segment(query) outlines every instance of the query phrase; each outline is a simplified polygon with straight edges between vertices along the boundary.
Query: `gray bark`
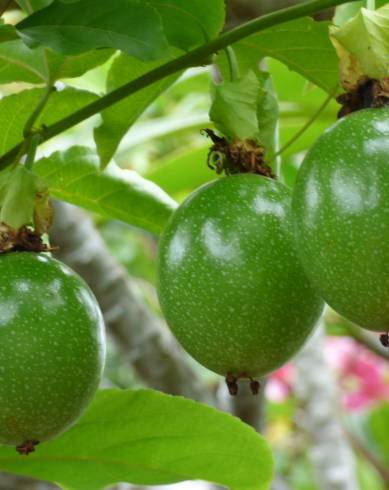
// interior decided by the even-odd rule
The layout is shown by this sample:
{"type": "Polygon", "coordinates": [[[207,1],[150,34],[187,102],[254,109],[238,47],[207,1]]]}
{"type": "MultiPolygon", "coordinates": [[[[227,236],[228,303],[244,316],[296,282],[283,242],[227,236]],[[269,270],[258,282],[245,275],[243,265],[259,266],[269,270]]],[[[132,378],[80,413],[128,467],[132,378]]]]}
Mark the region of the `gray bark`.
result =
{"type": "Polygon", "coordinates": [[[19,477],[20,476],[4,473],[0,473],[0,490],[53,490],[59,488],[47,482],[43,482],[38,480],[34,480],[29,478],[19,477]]]}
{"type": "Polygon", "coordinates": [[[55,202],[55,223],[51,231],[51,243],[60,247],[57,257],[82,276],[92,289],[102,309],[108,333],[112,336],[118,348],[135,370],[140,379],[148,386],[172,394],[177,394],[212,404],[215,400],[208,387],[203,383],[195,369],[161,320],[151,313],[145,305],[135,282],[131,280],[126,271],[116,263],[90,218],[82,211],[68,204],[55,202]]]}
{"type": "Polygon", "coordinates": [[[354,457],[347,438],[343,430],[337,407],[337,391],[335,377],[325,359],[323,352],[324,333],[321,325],[301,352],[296,358],[294,363],[297,371],[297,378],[295,390],[301,408],[296,417],[296,423],[309,438],[309,445],[308,452],[314,471],[318,490],[358,490],[355,467],[354,457]]]}
{"type": "Polygon", "coordinates": [[[239,382],[239,391],[237,396],[232,397],[229,395],[225,386],[220,389],[227,403],[228,409],[231,413],[240,418],[242,421],[251,426],[258,432],[263,432],[265,425],[265,398],[264,394],[265,384],[265,380],[262,378],[258,395],[253,395],[250,389],[249,384],[243,380],[239,382]]]}

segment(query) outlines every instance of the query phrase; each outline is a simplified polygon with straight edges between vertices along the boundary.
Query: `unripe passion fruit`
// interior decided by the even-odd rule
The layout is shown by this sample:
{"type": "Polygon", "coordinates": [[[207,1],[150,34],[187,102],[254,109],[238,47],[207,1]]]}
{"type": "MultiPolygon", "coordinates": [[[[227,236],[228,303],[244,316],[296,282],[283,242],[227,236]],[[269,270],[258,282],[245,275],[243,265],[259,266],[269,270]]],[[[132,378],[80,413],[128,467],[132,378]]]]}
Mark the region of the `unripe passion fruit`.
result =
{"type": "Polygon", "coordinates": [[[370,330],[380,331],[389,329],[389,113],[389,109],[366,109],[354,113],[339,121],[322,135],[307,155],[299,172],[293,198],[293,211],[295,226],[296,244],[307,273],[315,286],[330,306],[349,319],[370,330]]]}
{"type": "Polygon", "coordinates": [[[322,310],[322,302],[311,287],[297,259],[292,243],[290,216],[290,192],[285,186],[270,179],[250,174],[240,174],[214,181],[195,191],[175,212],[163,233],[159,247],[159,281],[158,288],[160,303],[168,324],[183,347],[200,363],[219,374],[237,377],[251,377],[268,373],[283,364],[300,348],[311,331],[322,310]]]}
{"type": "Polygon", "coordinates": [[[13,252],[0,255],[0,443],[20,446],[20,452],[28,453],[36,442],[46,440],[63,431],[78,418],[93,396],[97,388],[103,367],[105,350],[102,316],[94,296],[82,279],[67,267],[47,255],[28,252],[13,252]]]}

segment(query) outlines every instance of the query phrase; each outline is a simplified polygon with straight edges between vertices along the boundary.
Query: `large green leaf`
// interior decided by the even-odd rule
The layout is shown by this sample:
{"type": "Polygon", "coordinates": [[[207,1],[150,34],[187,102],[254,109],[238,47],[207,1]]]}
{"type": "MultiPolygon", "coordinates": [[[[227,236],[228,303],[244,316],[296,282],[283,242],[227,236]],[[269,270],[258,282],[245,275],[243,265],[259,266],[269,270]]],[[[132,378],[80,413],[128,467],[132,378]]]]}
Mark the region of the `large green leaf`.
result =
{"type": "Polygon", "coordinates": [[[167,44],[160,18],[155,9],[143,2],[136,0],[117,0],[110,2],[103,0],[79,0],[78,2],[66,3],[60,0],[55,0],[51,5],[29,16],[16,26],[22,38],[30,47],[45,46],[64,55],[74,55],[97,48],[110,48],[119,49],[142,60],[158,59],[166,53],[167,44]]]}
{"type": "MultiPolygon", "coordinates": [[[[332,92],[338,83],[338,60],[328,36],[328,22],[317,22],[307,17],[273,27],[248,37],[237,43],[233,46],[238,59],[240,68],[242,73],[250,69],[257,70],[260,59],[264,57],[271,57],[279,60],[289,67],[328,92],[332,92]]],[[[226,64],[222,55],[221,63],[224,71],[226,64]]]]}
{"type": "Polygon", "coordinates": [[[11,40],[18,39],[18,35],[13,25],[0,23],[0,43],[3,43],[11,40]]]}
{"type": "Polygon", "coordinates": [[[99,392],[91,406],[74,427],[56,439],[38,446],[37,450],[27,458],[19,457],[14,448],[0,447],[0,470],[55,482],[68,490],[98,490],[117,482],[128,482],[141,485],[165,484],[198,479],[211,481],[233,490],[269,490],[272,468],[271,454],[265,441],[251,428],[232,416],[201,404],[182,398],[146,390],[132,391],[106,390],[99,392]]]}
{"type": "Polygon", "coordinates": [[[121,169],[112,163],[104,172],[99,172],[99,160],[96,154],[92,149],[76,146],[64,152],[56,152],[51,155],[36,162],[34,169],[37,174],[45,179],[53,196],[110,218],[117,219],[155,233],[160,233],[171,214],[177,206],[175,201],[168,196],[165,192],[152,182],[143,178],[134,171],[121,169]]]}
{"type": "Polygon", "coordinates": [[[161,16],[166,36],[170,44],[181,49],[188,50],[196,45],[204,43],[218,34],[224,23],[224,0],[213,0],[209,2],[202,0],[144,0],[156,9],[161,16]]]}
{"type": "MultiPolygon", "coordinates": [[[[94,134],[95,140],[100,158],[102,169],[107,165],[115,152],[122,138],[137,119],[156,97],[168,87],[178,76],[178,74],[165,78],[133,94],[106,110],[102,112],[102,124],[94,130],[94,134]]],[[[107,76],[107,93],[117,88],[127,82],[140,76],[150,70],[158,66],[167,60],[152,62],[143,62],[125,54],[121,54],[114,61],[107,76]]]]}
{"type": "Polygon", "coordinates": [[[216,178],[216,174],[207,165],[207,158],[209,150],[208,146],[193,148],[182,151],[177,154],[167,156],[158,162],[158,166],[147,173],[146,177],[158,185],[169,194],[175,196],[183,196],[202,184],[216,178]]]}
{"type": "Polygon", "coordinates": [[[0,44],[0,83],[21,82],[26,82],[36,84],[44,84],[48,77],[47,68],[43,55],[43,50],[31,50],[25,46],[21,39],[0,44]]]}
{"type": "Polygon", "coordinates": [[[389,464],[389,426],[388,428],[389,407],[389,403],[383,403],[373,408],[369,414],[367,420],[367,432],[370,437],[370,444],[375,450],[380,459],[384,461],[385,465],[389,464]]]}
{"type": "Polygon", "coordinates": [[[41,9],[49,5],[54,0],[16,0],[19,5],[25,12],[30,13],[41,9]]]}
{"type": "MultiPolygon", "coordinates": [[[[44,89],[36,89],[26,90],[13,95],[7,96],[0,100],[0,154],[4,153],[23,139],[23,129],[30,115],[38,103],[44,93],[44,89]]],[[[36,128],[43,124],[47,126],[74,112],[89,103],[97,99],[96,95],[89,92],[69,88],[55,92],[51,95],[45,108],[36,122],[36,128]]]]}
{"type": "Polygon", "coordinates": [[[45,83],[49,80],[55,80],[80,76],[89,70],[105,62],[113,54],[112,50],[97,50],[73,56],[63,56],[50,51],[45,51],[42,49],[29,49],[20,39],[0,44],[0,83],[21,82],[26,82],[34,84],[41,84],[45,83]]]}
{"type": "Polygon", "coordinates": [[[79,77],[88,71],[104,63],[113,55],[113,51],[108,49],[103,49],[99,50],[95,50],[77,55],[71,56],[65,56],[59,55],[50,51],[47,52],[47,62],[51,80],[57,80],[67,78],[79,77]]]}

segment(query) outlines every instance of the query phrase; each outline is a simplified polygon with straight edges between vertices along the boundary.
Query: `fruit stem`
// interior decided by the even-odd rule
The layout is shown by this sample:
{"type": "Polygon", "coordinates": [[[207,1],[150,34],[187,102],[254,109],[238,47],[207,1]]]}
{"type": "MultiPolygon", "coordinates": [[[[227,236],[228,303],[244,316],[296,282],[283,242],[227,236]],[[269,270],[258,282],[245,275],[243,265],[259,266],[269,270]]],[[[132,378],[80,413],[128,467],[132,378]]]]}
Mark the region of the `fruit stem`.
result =
{"type": "Polygon", "coordinates": [[[333,99],[338,88],[337,84],[333,91],[331,91],[317,110],[309,119],[295,134],[289,141],[276,152],[268,164],[270,164],[277,158],[296,141],[300,138],[307,129],[311,126],[324,110],[330,102],[333,99]]]}
{"type": "Polygon", "coordinates": [[[230,76],[230,80],[231,82],[235,82],[239,80],[239,68],[237,59],[234,51],[232,47],[231,46],[227,46],[224,50],[227,58],[229,69],[230,76]]]}
{"type": "MultiPolygon", "coordinates": [[[[164,78],[180,71],[204,62],[209,56],[222,49],[253,34],[273,26],[316,13],[322,10],[346,3],[349,0],[312,0],[273,12],[247,22],[224,33],[217,38],[194,49],[181,56],[166,63],[125,84],[68,116],[47,127],[41,129],[42,142],[46,141],[51,138],[76,125],[127,97],[164,78]]],[[[0,171],[10,165],[23,146],[22,141],[0,157],[0,171]]]]}

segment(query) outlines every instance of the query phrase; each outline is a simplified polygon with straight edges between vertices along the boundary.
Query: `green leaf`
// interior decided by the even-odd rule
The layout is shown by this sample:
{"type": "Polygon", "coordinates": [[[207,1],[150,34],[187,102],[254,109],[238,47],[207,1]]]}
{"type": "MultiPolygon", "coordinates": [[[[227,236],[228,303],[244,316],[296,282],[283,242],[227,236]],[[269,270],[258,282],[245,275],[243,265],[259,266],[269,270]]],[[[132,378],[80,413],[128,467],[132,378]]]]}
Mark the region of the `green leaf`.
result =
{"type": "Polygon", "coordinates": [[[74,55],[97,48],[110,48],[119,49],[142,60],[148,60],[162,58],[166,53],[167,44],[159,16],[153,8],[143,2],[136,0],[117,0],[110,2],[103,0],[80,0],[74,3],[64,3],[59,0],[55,0],[51,5],[31,15],[15,26],[21,36],[29,47],[46,46],[61,54],[68,55],[74,55]]]}
{"type": "Polygon", "coordinates": [[[100,49],[73,56],[65,56],[59,55],[50,51],[47,52],[47,57],[50,76],[51,80],[57,80],[67,78],[79,77],[88,71],[104,63],[113,55],[114,51],[107,49],[100,49]]]}
{"type": "Polygon", "coordinates": [[[333,26],[330,28],[331,38],[338,53],[341,63],[341,76],[344,88],[354,87],[361,76],[367,76],[373,79],[382,80],[389,72],[389,4],[377,10],[373,11],[362,8],[358,14],[341,27],[333,26]]]}
{"type": "Polygon", "coordinates": [[[26,13],[30,13],[41,9],[48,6],[54,0],[16,0],[19,5],[26,13]]]}
{"type": "Polygon", "coordinates": [[[1,25],[0,26],[0,43],[3,43],[14,39],[18,39],[19,37],[13,25],[7,24],[3,24],[1,25]]]}
{"type": "Polygon", "coordinates": [[[279,113],[277,96],[274,91],[270,74],[263,72],[256,73],[260,83],[257,102],[257,114],[259,133],[259,138],[266,150],[266,154],[267,158],[275,153],[277,141],[277,125],[279,113]]]}
{"type": "MultiPolygon", "coordinates": [[[[264,57],[271,57],[277,59],[312,82],[328,92],[332,92],[338,83],[338,60],[334,49],[328,37],[328,22],[319,22],[308,17],[281,24],[248,37],[233,46],[239,62],[240,70],[242,74],[251,69],[257,72],[259,61],[264,57]]],[[[221,55],[221,64],[225,74],[226,63],[221,55]]]]}
{"type": "Polygon", "coordinates": [[[213,100],[209,115],[215,126],[224,136],[231,141],[237,138],[242,140],[249,139],[258,140],[257,102],[260,85],[258,79],[253,71],[248,71],[243,77],[236,81],[225,82],[219,85],[215,85],[213,89],[213,100]]]}
{"type": "MultiPolygon", "coordinates": [[[[45,89],[32,89],[20,92],[16,94],[5,97],[0,100],[0,154],[4,153],[18,143],[23,139],[23,129],[30,115],[38,103],[44,93],[45,89]]],[[[48,126],[79,109],[98,98],[96,95],[89,92],[68,88],[63,90],[55,92],[51,95],[45,108],[36,122],[35,126],[38,127],[44,124],[48,126]]]]}
{"type": "Polygon", "coordinates": [[[1,174],[0,189],[0,222],[5,224],[16,230],[23,226],[32,224],[38,193],[43,194],[47,193],[47,187],[42,179],[24,167],[19,164],[17,167],[1,174]]]}
{"type": "Polygon", "coordinates": [[[271,454],[265,440],[250,427],[231,415],[183,398],[146,390],[132,391],[105,390],[99,392],[91,406],[74,427],[56,439],[41,445],[27,458],[21,458],[13,448],[0,447],[0,470],[55,482],[68,490],[98,490],[117,482],[128,482],[140,485],[165,484],[198,479],[211,481],[235,490],[269,490],[272,468],[271,454]]]}
{"type": "MultiPolygon", "coordinates": [[[[101,113],[102,119],[102,124],[94,130],[94,136],[100,158],[102,169],[107,165],[115,152],[122,138],[137,119],[152,102],[159,95],[176,80],[179,74],[176,74],[165,78],[133,94],[101,113]]],[[[155,62],[143,62],[127,55],[121,54],[114,60],[107,77],[107,92],[112,91],[127,82],[136,78],[167,61],[166,59],[155,62]]]]}
{"type": "Polygon", "coordinates": [[[389,464],[389,429],[388,425],[389,415],[389,403],[382,403],[382,404],[372,409],[368,416],[368,434],[372,440],[376,452],[385,463],[386,465],[389,464]]]}
{"type": "Polygon", "coordinates": [[[99,172],[99,160],[95,152],[88,148],[76,146],[64,152],[56,152],[48,157],[40,159],[34,166],[34,171],[47,181],[51,195],[68,202],[77,205],[106,217],[117,219],[155,233],[160,233],[177,205],[166,193],[156,185],[142,177],[134,171],[121,169],[112,163],[104,172],[99,172]]]}
{"type": "Polygon", "coordinates": [[[351,2],[340,5],[336,7],[334,19],[333,18],[334,24],[340,26],[347,22],[348,20],[359,12],[360,8],[364,6],[364,1],[354,1],[356,2],[351,2]]]}
{"type": "Polygon", "coordinates": [[[26,82],[34,84],[43,84],[50,80],[54,81],[63,78],[68,78],[80,76],[89,70],[107,61],[113,54],[113,50],[97,50],[74,56],[63,56],[50,51],[45,52],[44,49],[30,49],[20,40],[12,41],[0,45],[0,84],[14,82],[26,82]]]}
{"type": "Polygon", "coordinates": [[[224,24],[224,0],[212,0],[210,3],[203,0],[153,0],[145,2],[154,7],[161,16],[166,37],[171,45],[184,50],[188,50],[197,45],[205,43],[209,40],[217,36],[224,24]]]}
{"type": "Polygon", "coordinates": [[[216,178],[216,174],[207,165],[207,158],[210,147],[191,148],[180,152],[178,154],[170,155],[158,161],[158,166],[147,173],[145,177],[154,182],[170,195],[177,196],[181,196],[187,194],[204,183],[216,178]]]}
{"type": "Polygon", "coordinates": [[[0,83],[25,82],[35,84],[43,84],[47,80],[48,76],[43,53],[43,50],[32,50],[26,47],[20,39],[15,41],[11,41],[0,45],[0,83]]]}

